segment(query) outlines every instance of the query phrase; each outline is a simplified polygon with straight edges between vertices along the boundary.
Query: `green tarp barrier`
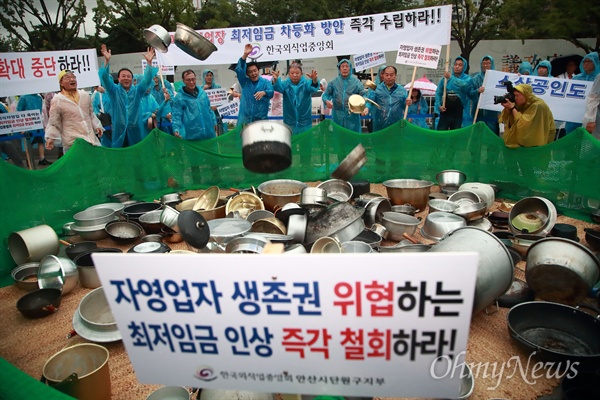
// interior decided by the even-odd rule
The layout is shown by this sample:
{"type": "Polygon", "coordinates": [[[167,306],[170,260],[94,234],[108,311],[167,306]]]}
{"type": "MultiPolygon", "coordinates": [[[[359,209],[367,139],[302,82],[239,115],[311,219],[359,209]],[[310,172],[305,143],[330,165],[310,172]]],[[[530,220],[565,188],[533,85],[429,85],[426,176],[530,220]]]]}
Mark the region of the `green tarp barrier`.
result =
{"type": "Polygon", "coordinates": [[[240,127],[214,139],[197,142],[184,141],[155,129],[142,143],[123,149],[114,149],[92,146],[81,139],[60,159],[46,169],[33,171],[21,169],[5,162],[0,163],[0,205],[2,212],[0,227],[0,285],[12,284],[10,272],[15,265],[9,252],[7,240],[10,233],[43,224],[49,225],[60,233],[64,223],[71,221],[73,215],[89,206],[109,201],[107,195],[119,192],[132,192],[137,200],[152,201],[164,194],[217,185],[222,188],[246,188],[273,179],[294,179],[308,182],[328,179],[343,158],[360,142],[366,149],[367,161],[355,178],[377,183],[396,178],[426,179],[436,182],[436,173],[446,169],[457,169],[466,173],[468,182],[495,183],[502,191],[499,196],[512,199],[534,196],[542,196],[552,201],[561,213],[590,221],[586,206],[600,201],[600,142],[580,128],[558,141],[542,147],[510,149],[482,123],[455,131],[434,131],[422,129],[402,121],[384,130],[371,134],[353,133],[326,120],[308,131],[292,138],[293,162],[289,169],[275,174],[256,174],[244,169],[242,161],[240,127]]]}

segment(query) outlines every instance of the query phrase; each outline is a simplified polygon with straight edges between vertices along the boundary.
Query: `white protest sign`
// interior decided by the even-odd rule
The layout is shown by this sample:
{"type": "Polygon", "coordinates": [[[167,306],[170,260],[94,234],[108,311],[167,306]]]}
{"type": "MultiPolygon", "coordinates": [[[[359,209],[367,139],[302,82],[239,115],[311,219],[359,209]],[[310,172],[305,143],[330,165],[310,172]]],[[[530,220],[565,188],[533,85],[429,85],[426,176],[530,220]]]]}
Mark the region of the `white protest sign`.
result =
{"type": "Polygon", "coordinates": [[[95,48],[86,50],[59,50],[48,52],[22,52],[0,53],[0,97],[51,92],[56,92],[60,90],[58,79],[58,75],[61,70],[72,70],[77,78],[78,88],[92,87],[100,84],[98,73],[97,57],[95,48]]]}
{"type": "Polygon", "coordinates": [[[432,69],[436,69],[440,58],[441,45],[436,45],[416,43],[403,43],[398,46],[396,62],[397,64],[408,65],[432,69]]]}
{"type": "MultiPolygon", "coordinates": [[[[162,65],[161,63],[161,69],[162,75],[174,75],[174,70],[175,72],[174,66],[166,65],[162,65]]],[[[152,65],[154,68],[158,68],[158,61],[155,57],[152,61],[152,65]]],[[[145,69],[147,65],[147,61],[144,59],[140,62],[142,62],[142,71],[145,71],[145,69]]]]}
{"type": "Polygon", "coordinates": [[[480,95],[480,108],[501,112],[504,107],[500,104],[494,104],[494,96],[504,96],[507,92],[507,88],[501,83],[507,80],[512,82],[514,86],[521,84],[528,84],[532,86],[534,95],[544,100],[551,110],[555,120],[581,123],[586,109],[586,97],[591,89],[592,82],[526,75],[520,75],[500,71],[488,70],[486,73],[485,91],[480,95]]]}
{"type": "Polygon", "coordinates": [[[17,132],[23,132],[38,129],[43,129],[43,123],[40,111],[38,110],[30,110],[28,111],[10,113],[0,113],[0,135],[11,134],[17,132]]]}
{"type": "Polygon", "coordinates": [[[300,255],[273,254],[266,256],[230,254],[121,254],[94,253],[92,257],[128,354],[140,382],[219,389],[249,390],[263,392],[365,396],[458,398],[460,385],[459,368],[453,365],[466,350],[473,303],[478,257],[476,253],[345,255],[316,254],[300,255]]]}
{"type": "Polygon", "coordinates": [[[217,106],[228,102],[228,97],[227,90],[223,88],[219,88],[217,89],[213,89],[205,90],[206,93],[210,101],[211,106],[217,106]]]}
{"type": "Polygon", "coordinates": [[[218,111],[220,116],[223,117],[228,117],[237,116],[239,113],[239,108],[240,104],[239,100],[235,100],[217,107],[217,111],[218,111]]]}
{"type": "Polygon", "coordinates": [[[354,70],[358,72],[366,69],[381,65],[384,65],[386,61],[384,52],[377,52],[375,53],[369,53],[358,55],[354,55],[354,70]]]}
{"type": "Polygon", "coordinates": [[[210,29],[197,31],[218,48],[206,60],[201,61],[187,54],[173,43],[169,47],[166,53],[157,53],[157,57],[163,65],[208,65],[237,63],[244,50],[244,46],[249,43],[254,47],[249,57],[258,61],[273,61],[327,57],[343,54],[364,54],[370,52],[380,52],[397,50],[398,37],[409,37],[416,42],[444,45],[449,43],[451,39],[452,5],[440,6],[334,19],[261,26],[210,29]]]}

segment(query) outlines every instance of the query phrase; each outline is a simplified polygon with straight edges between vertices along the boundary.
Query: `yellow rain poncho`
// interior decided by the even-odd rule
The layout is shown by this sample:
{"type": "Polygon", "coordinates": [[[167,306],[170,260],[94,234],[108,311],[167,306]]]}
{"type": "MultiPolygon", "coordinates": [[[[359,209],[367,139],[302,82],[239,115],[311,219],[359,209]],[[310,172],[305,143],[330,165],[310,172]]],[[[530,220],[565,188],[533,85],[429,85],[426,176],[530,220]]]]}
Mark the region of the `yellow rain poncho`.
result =
{"type": "Polygon", "coordinates": [[[504,109],[500,117],[500,121],[505,124],[505,128],[503,138],[506,146],[511,148],[540,146],[553,142],[556,130],[553,116],[551,110],[544,101],[533,94],[531,85],[525,84],[520,84],[513,88],[525,96],[526,100],[525,104],[521,106],[515,105],[518,112],[515,118],[510,109],[504,109]]]}

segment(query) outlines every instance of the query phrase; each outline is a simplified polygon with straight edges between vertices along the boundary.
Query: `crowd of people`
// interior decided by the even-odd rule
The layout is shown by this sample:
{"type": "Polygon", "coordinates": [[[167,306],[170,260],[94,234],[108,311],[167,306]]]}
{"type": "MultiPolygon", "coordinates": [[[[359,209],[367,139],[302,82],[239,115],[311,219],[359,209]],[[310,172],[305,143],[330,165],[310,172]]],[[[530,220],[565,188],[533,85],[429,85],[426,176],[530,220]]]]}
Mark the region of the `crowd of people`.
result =
{"type": "MultiPolygon", "coordinates": [[[[211,69],[203,71],[200,85],[193,69],[181,74],[183,84],[177,92],[171,84],[157,75],[158,69],[151,65],[156,51],[151,47],[143,55],[147,62],[144,73],[136,76],[127,68],[119,69],[115,83],[110,73],[111,51],[101,45],[104,64],[99,70],[100,86],[95,87],[91,95],[78,87],[75,72],[62,70],[58,75],[60,91],[56,93],[22,95],[12,107],[0,103],[0,112],[38,110],[43,115],[44,129],[30,132],[32,143],[37,145],[39,165],[51,165],[45,158],[45,151],[59,146],[59,155],[68,151],[78,137],[93,145],[120,148],[133,145],[141,141],[156,127],[167,133],[186,140],[201,140],[213,138],[227,129],[215,106],[210,103],[206,90],[220,88],[211,69]]],[[[239,101],[238,124],[246,124],[268,118],[276,103],[281,104],[283,120],[295,135],[312,128],[312,94],[322,89],[322,116],[330,115],[334,123],[355,132],[362,132],[361,116],[371,115],[373,132],[390,126],[410,115],[408,122],[423,128],[429,128],[425,118],[430,108],[420,90],[414,87],[410,93],[398,83],[396,67],[384,65],[379,70],[373,87],[368,88],[354,74],[352,62],[345,58],[337,63],[338,75],[328,83],[325,79],[318,80],[317,71],[313,70],[305,74],[299,61],[289,64],[286,78],[282,79],[280,71],[273,68],[270,76],[261,75],[257,62],[246,62],[253,46],[247,44],[235,68],[237,83],[229,90],[230,100],[239,101]],[[348,100],[354,95],[362,96],[368,100],[362,111],[349,110],[348,100]]],[[[585,117],[581,124],[555,121],[549,106],[534,94],[531,85],[518,84],[502,104],[502,112],[477,109],[478,100],[484,90],[485,71],[495,70],[494,59],[488,54],[481,59],[478,71],[469,75],[467,61],[462,57],[455,57],[451,72],[447,70],[437,86],[434,105],[434,130],[458,129],[482,120],[494,134],[500,135],[500,122],[504,128],[503,140],[508,147],[528,147],[545,145],[582,125],[600,140],[600,61],[597,51],[582,58],[579,74],[575,62],[569,62],[560,78],[594,82],[586,103],[585,117]]],[[[533,68],[529,62],[521,62],[519,75],[552,76],[552,63],[543,60],[533,68]]],[[[1,149],[17,166],[24,166],[17,142],[1,141],[1,149]]]]}

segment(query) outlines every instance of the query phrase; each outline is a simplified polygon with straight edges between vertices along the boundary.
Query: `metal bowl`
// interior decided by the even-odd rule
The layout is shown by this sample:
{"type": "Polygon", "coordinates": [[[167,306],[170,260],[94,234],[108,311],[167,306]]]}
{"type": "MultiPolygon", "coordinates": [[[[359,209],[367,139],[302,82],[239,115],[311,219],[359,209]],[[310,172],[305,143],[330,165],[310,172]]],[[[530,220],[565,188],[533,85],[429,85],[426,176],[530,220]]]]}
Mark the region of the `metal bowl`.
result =
{"type": "Polygon", "coordinates": [[[299,202],[302,190],[309,186],[305,183],[297,180],[281,179],[277,179],[264,182],[259,185],[257,190],[260,192],[264,205],[267,210],[274,211],[279,208],[290,202],[295,203],[299,202]]]}
{"type": "Polygon", "coordinates": [[[175,45],[184,52],[192,57],[202,61],[206,60],[214,51],[217,51],[217,47],[211,42],[203,36],[191,28],[178,22],[174,38],[175,45]]]}
{"type": "Polygon", "coordinates": [[[417,211],[416,208],[409,204],[404,204],[406,205],[395,205],[391,207],[391,211],[408,215],[413,216],[414,216],[417,211]]]}
{"type": "Polygon", "coordinates": [[[371,200],[366,203],[365,207],[365,211],[363,215],[366,227],[369,228],[378,223],[381,222],[381,215],[385,212],[390,212],[392,207],[389,199],[384,197],[379,197],[371,200]]]}
{"type": "Polygon", "coordinates": [[[89,251],[94,249],[98,247],[96,241],[84,241],[76,243],[70,245],[65,248],[65,253],[71,260],[75,260],[78,255],[89,251]]]}
{"type": "Polygon", "coordinates": [[[79,227],[90,227],[108,223],[114,219],[115,211],[110,208],[95,208],[91,209],[87,209],[83,211],[76,213],[73,217],[75,224],[79,227]]]}
{"type": "Polygon", "coordinates": [[[478,220],[483,218],[487,209],[487,205],[483,201],[478,203],[470,204],[462,204],[456,209],[455,209],[453,213],[460,216],[464,218],[468,221],[473,221],[478,220]]]}
{"type": "Polygon", "coordinates": [[[161,219],[162,210],[156,210],[141,215],[138,220],[139,223],[143,228],[146,233],[153,234],[159,233],[161,229],[164,225],[162,224],[161,219]]]}
{"type": "Polygon", "coordinates": [[[142,254],[157,253],[166,253],[170,252],[171,248],[164,243],[154,242],[144,242],[136,245],[131,248],[126,252],[131,253],[138,253],[142,254]]]}
{"type": "Polygon", "coordinates": [[[210,231],[210,240],[220,245],[225,245],[234,238],[245,234],[250,231],[252,224],[244,219],[238,218],[222,218],[209,221],[207,220],[210,231]]]}
{"type": "Polygon", "coordinates": [[[141,237],[141,242],[162,242],[163,238],[164,237],[160,234],[149,234],[141,237]]]}
{"type": "Polygon", "coordinates": [[[448,200],[436,199],[431,199],[428,203],[429,209],[429,213],[436,212],[454,212],[459,206],[458,204],[448,200]]]}
{"type": "Polygon", "coordinates": [[[426,238],[437,242],[441,240],[445,235],[454,230],[467,225],[466,219],[452,213],[442,212],[429,213],[420,231],[421,235],[426,238]]]}
{"type": "Polygon", "coordinates": [[[341,245],[337,239],[328,236],[324,236],[316,240],[311,247],[310,253],[341,253],[341,245]]]}
{"type": "Polygon", "coordinates": [[[168,31],[160,25],[155,24],[151,26],[143,31],[144,37],[147,43],[152,47],[160,52],[165,53],[168,51],[168,48],[171,43],[171,37],[168,31]]]}
{"type": "Polygon", "coordinates": [[[225,206],[224,215],[219,218],[222,218],[232,212],[238,212],[240,217],[246,219],[252,213],[256,211],[261,211],[265,209],[265,205],[261,199],[256,195],[252,193],[248,192],[241,192],[236,195],[228,199],[225,206]]]}
{"type": "Polygon", "coordinates": [[[251,228],[250,232],[262,233],[266,233],[286,235],[287,233],[287,229],[285,225],[282,221],[275,217],[266,218],[257,220],[253,222],[251,228]]]}
{"type": "Polygon", "coordinates": [[[301,197],[299,202],[301,205],[320,204],[327,204],[327,192],[324,188],[316,187],[305,187],[301,192],[301,197]]]}
{"type": "Polygon", "coordinates": [[[513,220],[519,215],[524,213],[537,216],[541,220],[542,224],[540,228],[532,231],[528,231],[527,233],[532,234],[542,235],[544,236],[549,234],[557,221],[557,211],[553,203],[546,199],[541,197],[528,197],[519,201],[510,209],[509,216],[509,229],[515,233],[526,233],[519,229],[513,225],[513,220]]]}
{"type": "Polygon", "coordinates": [[[397,241],[404,239],[404,234],[413,235],[421,221],[419,218],[400,213],[392,212],[384,212],[382,216],[382,224],[387,230],[389,239],[397,241]]]}
{"type": "Polygon", "coordinates": [[[106,297],[103,288],[99,287],[86,294],[81,300],[77,311],[82,319],[89,327],[99,331],[114,331],[117,327],[116,322],[110,308],[106,297]]]}
{"type": "Polygon", "coordinates": [[[257,235],[253,235],[249,234],[241,237],[237,237],[228,242],[226,246],[226,253],[249,254],[261,254],[268,242],[263,236],[257,235]]]}
{"type": "MultiPolygon", "coordinates": [[[[77,224],[73,225],[71,229],[80,236],[83,240],[93,241],[100,240],[109,237],[105,229],[106,223],[95,226],[85,227],[79,227],[77,224]]],[[[117,219],[117,217],[113,217],[113,221],[117,219]]]]}
{"type": "Polygon", "coordinates": [[[460,205],[478,203],[482,201],[478,194],[472,191],[468,190],[459,190],[449,196],[448,200],[452,202],[456,203],[460,205]]]}
{"type": "Polygon", "coordinates": [[[196,210],[206,221],[218,218],[224,218],[226,215],[226,206],[227,200],[220,198],[217,203],[216,207],[212,209],[202,210],[196,210]]]}
{"type": "Polygon", "coordinates": [[[457,170],[446,170],[439,172],[436,176],[437,181],[440,188],[457,188],[463,184],[466,180],[466,175],[464,172],[457,170]]]}
{"type": "Polygon", "coordinates": [[[197,198],[196,202],[192,208],[194,211],[214,209],[217,205],[220,197],[220,190],[217,186],[213,186],[208,188],[197,198]]]}
{"type": "Polygon", "coordinates": [[[326,191],[327,197],[343,202],[352,199],[353,192],[353,188],[351,184],[347,181],[339,179],[331,179],[321,183],[316,187],[326,191]]]}
{"type": "Polygon", "coordinates": [[[39,267],[39,262],[31,262],[29,263],[22,264],[16,267],[12,270],[11,275],[15,282],[15,286],[20,289],[27,291],[31,291],[39,289],[37,278],[39,267]]]}
{"type": "Polygon", "coordinates": [[[157,210],[162,209],[163,205],[159,203],[147,202],[140,202],[142,203],[137,203],[124,207],[122,214],[129,220],[137,220],[142,215],[148,212],[157,210]]]}
{"type": "Polygon", "coordinates": [[[372,247],[369,244],[362,241],[354,240],[350,241],[344,242],[341,245],[341,253],[372,253],[373,251],[372,247]]]}
{"type": "Polygon", "coordinates": [[[407,203],[420,210],[424,210],[427,205],[429,195],[433,182],[424,180],[408,179],[391,179],[383,182],[383,186],[386,187],[387,193],[393,205],[399,205],[407,203]]]}
{"type": "Polygon", "coordinates": [[[121,192],[109,195],[108,196],[109,199],[122,203],[126,202],[131,200],[134,195],[132,193],[128,192],[121,192]]]}
{"type": "Polygon", "coordinates": [[[105,229],[107,233],[115,242],[124,244],[131,243],[135,241],[143,234],[143,230],[141,226],[135,222],[127,221],[113,221],[106,225],[105,229]]]}
{"type": "Polygon", "coordinates": [[[115,216],[120,214],[125,206],[123,203],[112,202],[110,203],[103,203],[94,205],[87,208],[86,210],[92,210],[100,208],[111,209],[114,211],[115,216]]]}
{"type": "Polygon", "coordinates": [[[57,257],[53,255],[48,255],[41,260],[38,272],[38,284],[41,289],[48,288],[53,288],[61,290],[63,295],[69,293],[77,286],[79,279],[79,274],[76,264],[68,258],[62,257],[57,257]]]}

